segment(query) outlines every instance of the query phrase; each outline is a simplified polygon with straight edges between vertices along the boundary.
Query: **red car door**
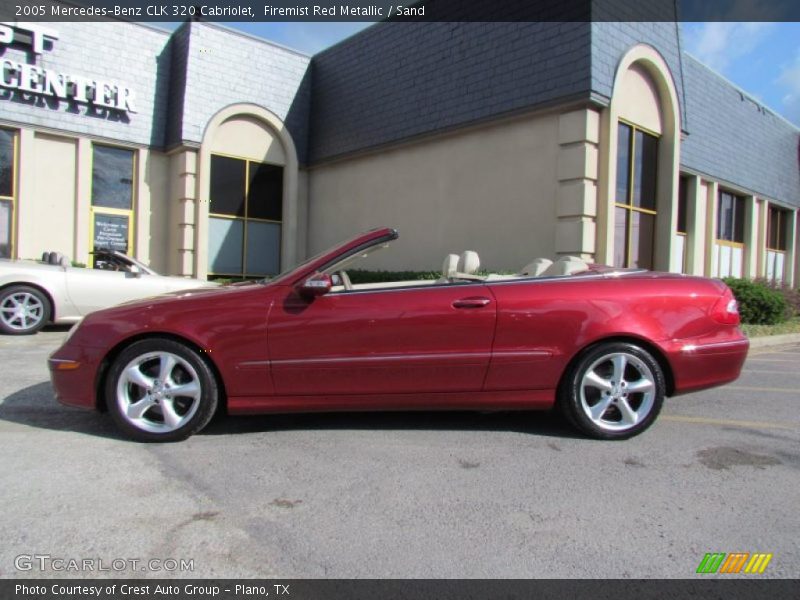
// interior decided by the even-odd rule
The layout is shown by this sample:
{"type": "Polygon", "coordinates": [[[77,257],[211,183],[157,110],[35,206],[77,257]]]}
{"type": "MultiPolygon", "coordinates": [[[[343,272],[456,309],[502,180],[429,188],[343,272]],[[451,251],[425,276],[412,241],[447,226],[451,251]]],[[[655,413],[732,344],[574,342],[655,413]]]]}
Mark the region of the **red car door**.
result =
{"type": "Polygon", "coordinates": [[[385,394],[427,392],[469,392],[481,390],[490,358],[496,318],[496,304],[490,290],[482,283],[422,285],[414,288],[377,289],[334,292],[309,300],[300,297],[294,289],[287,287],[276,299],[269,316],[268,335],[271,369],[276,395],[385,394]]]}

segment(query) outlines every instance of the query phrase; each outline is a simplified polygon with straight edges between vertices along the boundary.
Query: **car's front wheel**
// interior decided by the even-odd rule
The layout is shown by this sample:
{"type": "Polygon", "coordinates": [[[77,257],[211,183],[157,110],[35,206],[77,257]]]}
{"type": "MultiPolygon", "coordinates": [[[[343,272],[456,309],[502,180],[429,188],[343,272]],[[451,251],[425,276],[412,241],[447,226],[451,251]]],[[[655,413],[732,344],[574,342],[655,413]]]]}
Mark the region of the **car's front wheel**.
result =
{"type": "Polygon", "coordinates": [[[574,425],[589,436],[599,439],[625,439],[643,432],[654,422],[662,406],[666,387],[663,371],[657,360],[645,349],[630,343],[604,343],[590,348],[581,355],[568,372],[560,389],[559,404],[563,413],[574,425]]]}
{"type": "Polygon", "coordinates": [[[22,285],[12,285],[0,291],[0,331],[6,334],[15,335],[24,335],[36,333],[49,321],[51,314],[51,308],[49,300],[40,290],[33,287],[22,285]]]}
{"type": "Polygon", "coordinates": [[[105,390],[107,406],[111,415],[122,431],[137,441],[152,442],[167,442],[185,439],[205,427],[216,411],[219,393],[214,375],[206,361],[194,350],[183,344],[169,339],[153,338],[133,343],[121,352],[112,365],[107,376],[105,390]]]}

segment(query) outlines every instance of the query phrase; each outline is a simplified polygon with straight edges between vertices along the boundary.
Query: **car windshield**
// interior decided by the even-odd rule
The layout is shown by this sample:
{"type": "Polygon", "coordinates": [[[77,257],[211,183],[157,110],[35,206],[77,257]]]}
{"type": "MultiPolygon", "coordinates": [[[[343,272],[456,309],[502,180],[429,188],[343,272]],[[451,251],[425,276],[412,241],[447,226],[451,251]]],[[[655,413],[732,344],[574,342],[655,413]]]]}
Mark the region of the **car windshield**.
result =
{"type": "MultiPolygon", "coordinates": [[[[338,254],[344,251],[346,247],[353,243],[353,239],[349,239],[330,248],[328,248],[318,253],[302,262],[283,271],[278,275],[272,278],[266,278],[259,280],[259,283],[273,283],[280,282],[291,277],[294,272],[300,271],[329,254],[338,254]]],[[[369,253],[374,249],[387,246],[385,243],[381,245],[380,240],[375,240],[375,246],[362,251],[351,257],[344,258],[345,262],[351,258],[356,259],[369,253]]]]}

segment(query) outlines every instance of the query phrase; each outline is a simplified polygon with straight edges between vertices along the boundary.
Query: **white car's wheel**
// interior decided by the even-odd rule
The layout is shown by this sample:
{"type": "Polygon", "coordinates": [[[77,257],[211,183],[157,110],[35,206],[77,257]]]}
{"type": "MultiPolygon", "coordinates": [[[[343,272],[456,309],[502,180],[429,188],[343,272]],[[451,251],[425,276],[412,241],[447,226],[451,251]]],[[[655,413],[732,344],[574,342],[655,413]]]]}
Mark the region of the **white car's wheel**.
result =
{"type": "Polygon", "coordinates": [[[653,423],[661,409],[666,387],[662,368],[651,354],[638,346],[628,343],[604,343],[591,348],[580,357],[569,371],[561,388],[559,402],[561,410],[573,424],[589,436],[599,439],[625,439],[641,433],[653,423]]]}
{"type": "Polygon", "coordinates": [[[110,413],[119,427],[127,434],[138,441],[163,442],[182,440],[199,431],[208,424],[216,410],[218,399],[218,388],[214,375],[206,362],[193,350],[173,340],[153,338],[136,342],[124,350],[113,363],[106,380],[106,403],[110,413]]]}
{"type": "Polygon", "coordinates": [[[12,285],[0,291],[0,331],[6,334],[15,335],[24,335],[36,333],[49,321],[51,314],[51,307],[48,298],[38,289],[23,285],[12,285]]]}

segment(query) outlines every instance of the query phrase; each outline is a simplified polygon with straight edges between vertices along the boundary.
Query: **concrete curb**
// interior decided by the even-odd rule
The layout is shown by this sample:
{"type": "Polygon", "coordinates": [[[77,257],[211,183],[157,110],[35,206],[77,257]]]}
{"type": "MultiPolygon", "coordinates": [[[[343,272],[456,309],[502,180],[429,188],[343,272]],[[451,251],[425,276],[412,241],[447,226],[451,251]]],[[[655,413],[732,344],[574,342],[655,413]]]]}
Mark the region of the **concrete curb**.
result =
{"type": "Polygon", "coordinates": [[[800,333],[795,333],[791,334],[787,334],[770,336],[762,336],[750,338],[750,348],[752,349],[793,344],[800,344],[800,333]]]}

